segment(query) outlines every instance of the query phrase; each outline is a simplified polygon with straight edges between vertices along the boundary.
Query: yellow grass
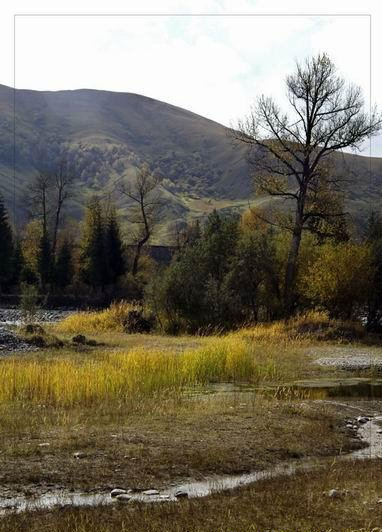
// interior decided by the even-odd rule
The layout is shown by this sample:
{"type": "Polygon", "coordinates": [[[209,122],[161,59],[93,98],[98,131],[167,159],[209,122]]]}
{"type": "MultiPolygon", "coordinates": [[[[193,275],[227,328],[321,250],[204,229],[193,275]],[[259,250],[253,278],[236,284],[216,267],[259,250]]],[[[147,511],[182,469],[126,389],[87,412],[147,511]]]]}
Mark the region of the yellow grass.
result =
{"type": "MultiPolygon", "coordinates": [[[[144,398],[155,397],[159,394],[177,394],[191,387],[219,382],[244,382],[257,384],[267,382],[282,384],[302,377],[309,363],[300,347],[311,341],[314,335],[310,335],[310,328],[330,326],[333,331],[337,325],[322,314],[315,313],[289,321],[257,326],[221,336],[203,337],[203,342],[194,348],[189,348],[180,353],[172,343],[164,344],[157,349],[152,346],[123,348],[116,352],[104,348],[79,357],[77,353],[69,351],[58,351],[54,357],[32,356],[0,360],[0,405],[15,402],[64,406],[84,406],[104,403],[133,404],[144,398]],[[308,335],[303,331],[308,323],[308,335]]],[[[84,312],[71,316],[55,327],[56,332],[67,333],[117,331],[122,327],[124,316],[133,307],[125,302],[114,305],[102,312],[84,312]]]]}
{"type": "Polygon", "coordinates": [[[300,366],[293,350],[285,357],[285,351],[255,344],[240,332],[218,337],[207,338],[201,347],[181,353],[136,348],[128,351],[114,352],[105,350],[80,359],[74,354],[52,358],[17,358],[2,360],[0,364],[0,403],[21,402],[63,406],[96,404],[113,401],[119,403],[134,402],[140,397],[155,396],[155,394],[177,393],[185,388],[215,382],[233,382],[238,381],[255,383],[272,380],[279,380],[291,375],[290,370],[300,366]]]}
{"type": "Polygon", "coordinates": [[[128,313],[132,310],[136,310],[141,307],[121,300],[121,302],[114,303],[109,307],[100,311],[89,311],[79,312],[71,315],[56,325],[55,329],[59,332],[66,334],[91,334],[111,331],[116,332],[124,332],[124,327],[128,313]]]}

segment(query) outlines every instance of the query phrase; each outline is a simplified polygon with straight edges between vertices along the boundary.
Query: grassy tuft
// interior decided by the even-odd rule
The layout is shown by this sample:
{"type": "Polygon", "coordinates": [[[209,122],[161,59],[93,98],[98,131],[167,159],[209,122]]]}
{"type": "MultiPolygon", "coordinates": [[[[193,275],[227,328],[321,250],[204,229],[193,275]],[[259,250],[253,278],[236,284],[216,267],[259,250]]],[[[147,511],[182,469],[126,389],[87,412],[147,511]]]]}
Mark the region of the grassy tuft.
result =
{"type": "Polygon", "coordinates": [[[69,316],[57,324],[55,328],[57,332],[65,334],[91,334],[111,331],[114,332],[124,332],[126,321],[130,312],[134,310],[141,310],[139,306],[125,301],[121,301],[112,304],[106,309],[99,311],[85,311],[76,313],[69,316]]]}

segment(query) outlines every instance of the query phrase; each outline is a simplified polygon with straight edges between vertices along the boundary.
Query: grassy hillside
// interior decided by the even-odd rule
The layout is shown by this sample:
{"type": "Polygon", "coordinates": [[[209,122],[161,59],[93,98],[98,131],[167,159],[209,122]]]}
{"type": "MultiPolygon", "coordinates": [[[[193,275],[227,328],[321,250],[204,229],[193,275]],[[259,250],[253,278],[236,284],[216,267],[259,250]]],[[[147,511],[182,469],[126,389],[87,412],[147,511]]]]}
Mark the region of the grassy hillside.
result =
{"type": "MultiPolygon", "coordinates": [[[[251,181],[243,147],[234,146],[224,126],[183,109],[141,95],[84,89],[72,91],[44,92],[18,89],[15,94],[15,115],[13,103],[13,89],[0,85],[0,168],[1,190],[10,205],[13,192],[13,132],[15,116],[15,138],[16,200],[19,218],[25,215],[25,187],[43,160],[53,161],[59,157],[63,147],[75,163],[77,171],[77,184],[75,197],[70,207],[71,215],[79,217],[88,196],[97,191],[106,195],[114,190],[119,180],[132,177],[136,166],[145,161],[163,175],[162,192],[166,207],[156,237],[156,243],[167,243],[174,226],[196,217],[202,217],[213,209],[242,209],[248,206],[249,199],[253,202],[251,181]]],[[[338,167],[352,178],[349,208],[360,222],[372,203],[381,203],[382,173],[382,159],[371,159],[372,177],[370,181],[369,160],[363,157],[347,155],[338,157],[338,167]]],[[[120,201],[119,206],[122,213],[126,212],[126,205],[120,201]]]]}

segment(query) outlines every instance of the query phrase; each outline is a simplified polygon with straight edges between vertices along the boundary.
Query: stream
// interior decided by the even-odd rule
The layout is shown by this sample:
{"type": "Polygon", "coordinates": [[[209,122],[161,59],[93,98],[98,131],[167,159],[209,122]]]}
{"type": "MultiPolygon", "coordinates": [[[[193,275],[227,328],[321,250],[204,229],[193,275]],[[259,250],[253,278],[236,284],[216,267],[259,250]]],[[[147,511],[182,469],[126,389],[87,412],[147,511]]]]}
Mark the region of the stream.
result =
{"type": "MultiPolygon", "coordinates": [[[[20,495],[14,497],[0,498],[0,515],[4,515],[10,512],[22,512],[27,511],[49,509],[68,506],[75,507],[93,506],[131,502],[152,503],[171,501],[176,501],[181,497],[198,498],[207,496],[211,494],[252,484],[264,479],[274,478],[280,476],[289,476],[301,471],[309,471],[325,465],[325,459],[310,459],[296,460],[281,464],[269,469],[245,474],[226,476],[216,476],[199,481],[184,482],[159,490],[150,490],[139,492],[131,492],[127,490],[124,494],[113,498],[109,492],[101,493],[87,493],[64,490],[54,491],[31,497],[20,495]]],[[[345,455],[340,455],[336,459],[345,460],[382,458],[382,415],[376,415],[363,423],[353,422],[358,425],[357,432],[360,441],[365,442],[367,446],[345,455]]]]}

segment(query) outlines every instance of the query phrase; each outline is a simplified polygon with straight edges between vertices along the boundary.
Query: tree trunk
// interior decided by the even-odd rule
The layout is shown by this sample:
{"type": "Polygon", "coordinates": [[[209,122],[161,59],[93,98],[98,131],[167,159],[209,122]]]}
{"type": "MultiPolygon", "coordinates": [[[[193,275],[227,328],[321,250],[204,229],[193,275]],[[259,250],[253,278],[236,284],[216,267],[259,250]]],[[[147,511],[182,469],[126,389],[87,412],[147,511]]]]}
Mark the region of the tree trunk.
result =
{"type": "Polygon", "coordinates": [[[138,271],[139,260],[142,248],[147,241],[149,237],[145,237],[145,238],[139,241],[137,245],[136,252],[134,258],[132,270],[132,275],[135,277],[138,271]]]}
{"type": "Polygon", "coordinates": [[[292,239],[289,250],[285,274],[284,287],[284,316],[287,317],[291,315],[295,301],[295,282],[297,270],[297,262],[301,240],[303,224],[302,221],[303,217],[302,215],[303,209],[300,204],[297,208],[295,222],[292,239]]]}

